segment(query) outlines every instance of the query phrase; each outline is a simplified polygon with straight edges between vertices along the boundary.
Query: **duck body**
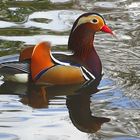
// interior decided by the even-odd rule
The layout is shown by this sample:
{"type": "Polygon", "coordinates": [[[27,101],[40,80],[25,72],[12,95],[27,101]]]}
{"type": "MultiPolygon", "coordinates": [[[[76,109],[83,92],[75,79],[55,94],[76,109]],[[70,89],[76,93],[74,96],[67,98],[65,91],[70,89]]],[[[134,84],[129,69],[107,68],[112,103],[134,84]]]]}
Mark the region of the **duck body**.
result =
{"type": "Polygon", "coordinates": [[[20,77],[22,72],[22,76],[27,79],[22,81],[26,82],[24,81],[32,81],[38,84],[51,84],[55,85],[76,84],[86,82],[90,80],[96,79],[102,75],[102,67],[100,59],[93,45],[95,33],[101,31],[113,34],[109,27],[105,24],[104,19],[99,14],[93,13],[86,13],[82,15],[75,21],[75,22],[72,28],[69,39],[68,44],[68,49],[72,51],[72,55],[64,55],[65,57],[68,61],[66,62],[60,61],[56,59],[59,54],[57,53],[52,53],[51,51],[51,47],[50,43],[46,42],[42,42],[38,44],[34,47],[27,48],[22,51],[19,58],[19,62],[13,63],[8,63],[0,64],[0,72],[5,71],[5,75],[11,71],[13,79],[16,81],[16,79],[20,79],[17,81],[21,81],[20,77]],[[15,80],[14,76],[16,76],[15,80]]]}

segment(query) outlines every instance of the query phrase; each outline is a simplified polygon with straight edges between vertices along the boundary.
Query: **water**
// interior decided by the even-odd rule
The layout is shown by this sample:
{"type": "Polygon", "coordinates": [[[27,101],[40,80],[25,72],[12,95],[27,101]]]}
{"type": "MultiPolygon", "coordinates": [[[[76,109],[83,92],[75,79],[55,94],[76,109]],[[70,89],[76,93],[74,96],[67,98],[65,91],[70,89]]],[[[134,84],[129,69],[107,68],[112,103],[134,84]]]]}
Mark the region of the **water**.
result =
{"type": "MultiPolygon", "coordinates": [[[[70,87],[56,87],[52,88],[34,87],[27,85],[11,83],[4,83],[1,78],[0,83],[0,140],[30,140],[34,139],[39,140],[53,140],[57,139],[62,140],[70,140],[74,139],[81,140],[94,140],[98,139],[111,140],[136,140],[140,139],[140,78],[140,42],[139,38],[140,32],[140,2],[137,0],[123,0],[113,1],[108,0],[104,1],[100,0],[83,0],[79,1],[63,0],[53,0],[49,1],[45,0],[1,0],[0,7],[0,56],[10,55],[14,55],[19,53],[21,49],[37,43],[44,40],[50,41],[53,45],[52,50],[67,51],[67,41],[71,27],[74,21],[81,13],[91,11],[98,12],[103,15],[108,25],[116,32],[117,39],[103,33],[97,33],[95,40],[95,46],[102,61],[104,70],[104,75],[99,87],[100,91],[95,94],[90,95],[85,91],[81,94],[70,96],[79,85],[77,85],[70,87]],[[44,95],[39,93],[45,91],[44,95]]],[[[97,92],[93,90],[92,93],[97,92]]]]}

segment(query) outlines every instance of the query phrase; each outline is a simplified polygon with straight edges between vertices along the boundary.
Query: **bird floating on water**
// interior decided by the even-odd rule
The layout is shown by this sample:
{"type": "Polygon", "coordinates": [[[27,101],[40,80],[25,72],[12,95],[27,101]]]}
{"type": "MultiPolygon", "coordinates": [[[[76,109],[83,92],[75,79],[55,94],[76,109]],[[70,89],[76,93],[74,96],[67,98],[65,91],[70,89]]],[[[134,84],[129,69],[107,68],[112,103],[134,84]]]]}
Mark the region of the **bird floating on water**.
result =
{"type": "Polygon", "coordinates": [[[114,35],[113,34],[112,30],[107,26],[104,19],[100,14],[94,13],[85,13],[80,16],[77,19],[74,23],[72,28],[70,34],[68,42],[68,49],[73,53],[64,55],[63,53],[56,53],[51,51],[51,46],[49,42],[41,42],[35,46],[26,48],[20,52],[19,62],[11,63],[4,63],[0,64],[0,73],[2,73],[5,79],[23,83],[29,81],[33,81],[34,83],[41,84],[63,85],[68,84],[75,84],[87,82],[87,81],[96,79],[102,76],[102,66],[101,61],[94,47],[94,37],[95,33],[100,31],[114,35]],[[57,57],[62,55],[61,62],[57,57]],[[67,58],[67,62],[64,62],[63,58],[67,58]]]}

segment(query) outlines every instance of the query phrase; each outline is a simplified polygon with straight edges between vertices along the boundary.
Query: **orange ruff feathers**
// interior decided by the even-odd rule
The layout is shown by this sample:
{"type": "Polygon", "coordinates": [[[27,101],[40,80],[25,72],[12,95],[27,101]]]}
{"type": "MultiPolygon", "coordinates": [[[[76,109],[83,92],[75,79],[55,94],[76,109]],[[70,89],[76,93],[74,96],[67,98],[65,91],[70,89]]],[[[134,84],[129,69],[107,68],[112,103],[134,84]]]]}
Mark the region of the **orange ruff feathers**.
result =
{"type": "Polygon", "coordinates": [[[42,42],[40,43],[34,47],[31,58],[31,75],[33,80],[35,80],[36,76],[43,70],[51,67],[55,65],[54,64],[51,59],[50,52],[50,44],[47,42],[42,42]]]}

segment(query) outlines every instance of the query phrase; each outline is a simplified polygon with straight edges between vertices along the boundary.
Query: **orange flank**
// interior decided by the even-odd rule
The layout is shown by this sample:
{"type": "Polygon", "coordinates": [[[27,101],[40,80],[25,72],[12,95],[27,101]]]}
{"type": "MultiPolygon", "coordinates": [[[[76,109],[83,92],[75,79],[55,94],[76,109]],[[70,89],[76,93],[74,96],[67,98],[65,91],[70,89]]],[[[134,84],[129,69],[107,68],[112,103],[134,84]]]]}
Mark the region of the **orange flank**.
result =
{"type": "Polygon", "coordinates": [[[36,76],[42,71],[45,69],[49,68],[53,66],[54,66],[54,64],[51,58],[50,53],[50,44],[47,42],[42,42],[38,44],[34,47],[31,58],[31,75],[33,80],[35,80],[36,76]]]}
{"type": "Polygon", "coordinates": [[[83,76],[80,68],[75,66],[69,66],[57,65],[49,69],[45,72],[41,76],[37,81],[37,83],[40,83],[41,84],[45,82],[46,83],[50,83],[56,85],[74,84],[76,84],[84,82],[85,80],[83,76]]]}

